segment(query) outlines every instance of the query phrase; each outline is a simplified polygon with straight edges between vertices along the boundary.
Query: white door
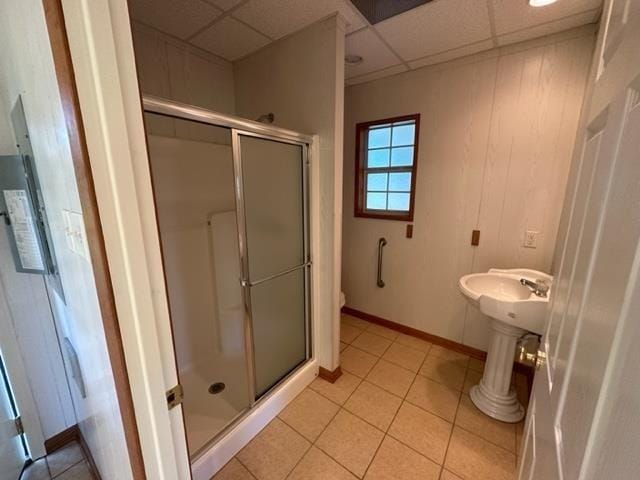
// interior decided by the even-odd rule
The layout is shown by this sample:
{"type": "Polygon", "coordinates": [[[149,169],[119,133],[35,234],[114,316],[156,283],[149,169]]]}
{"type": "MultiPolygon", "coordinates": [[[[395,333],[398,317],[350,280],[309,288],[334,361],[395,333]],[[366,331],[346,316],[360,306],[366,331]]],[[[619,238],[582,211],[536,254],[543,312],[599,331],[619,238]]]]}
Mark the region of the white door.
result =
{"type": "Polygon", "coordinates": [[[637,354],[631,346],[640,339],[637,317],[639,313],[640,291],[636,283],[640,276],[640,0],[615,0],[605,4],[592,82],[584,103],[583,120],[571,173],[556,247],[554,292],[551,300],[547,326],[541,347],[542,364],[537,371],[527,420],[519,470],[520,480],[539,480],[616,479],[638,478],[638,470],[632,475],[628,465],[638,465],[640,448],[640,422],[637,418],[640,393],[637,380],[624,362],[637,354]],[[610,409],[614,404],[618,410],[618,427],[625,426],[627,433],[625,446],[616,442],[610,409]]]}
{"type": "Polygon", "coordinates": [[[21,436],[17,430],[15,422],[16,412],[5,371],[1,356],[0,358],[0,480],[17,480],[20,474],[26,460],[26,455],[21,436]]]}

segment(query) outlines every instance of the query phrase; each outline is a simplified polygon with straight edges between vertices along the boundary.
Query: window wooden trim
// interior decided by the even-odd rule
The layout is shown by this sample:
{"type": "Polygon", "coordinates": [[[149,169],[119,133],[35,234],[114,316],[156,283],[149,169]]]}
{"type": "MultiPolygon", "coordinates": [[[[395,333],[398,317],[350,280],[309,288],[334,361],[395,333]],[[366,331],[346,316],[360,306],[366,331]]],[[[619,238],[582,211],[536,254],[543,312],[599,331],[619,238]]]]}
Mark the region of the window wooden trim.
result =
{"type": "Polygon", "coordinates": [[[392,220],[412,222],[414,217],[414,210],[417,170],[419,143],[420,119],[420,114],[409,115],[387,118],[373,121],[358,123],[356,127],[355,187],[354,190],[354,217],[392,220]],[[367,151],[367,138],[366,133],[370,127],[383,124],[399,122],[410,120],[415,121],[415,135],[414,142],[413,163],[411,167],[411,185],[409,209],[407,212],[401,211],[370,211],[365,208],[365,169],[366,163],[365,154],[367,151]]]}

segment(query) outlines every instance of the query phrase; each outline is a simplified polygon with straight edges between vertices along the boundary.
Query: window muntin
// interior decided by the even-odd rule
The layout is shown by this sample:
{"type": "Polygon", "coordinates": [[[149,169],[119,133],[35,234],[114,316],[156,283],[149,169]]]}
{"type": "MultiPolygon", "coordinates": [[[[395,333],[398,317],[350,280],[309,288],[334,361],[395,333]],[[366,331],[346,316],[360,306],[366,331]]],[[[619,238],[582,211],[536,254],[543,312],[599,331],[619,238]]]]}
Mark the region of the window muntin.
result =
{"type": "Polygon", "coordinates": [[[417,139],[419,124],[419,114],[405,117],[357,125],[357,138],[358,142],[356,188],[356,216],[397,219],[411,221],[413,216],[413,195],[415,184],[415,175],[417,155],[417,139]]]}

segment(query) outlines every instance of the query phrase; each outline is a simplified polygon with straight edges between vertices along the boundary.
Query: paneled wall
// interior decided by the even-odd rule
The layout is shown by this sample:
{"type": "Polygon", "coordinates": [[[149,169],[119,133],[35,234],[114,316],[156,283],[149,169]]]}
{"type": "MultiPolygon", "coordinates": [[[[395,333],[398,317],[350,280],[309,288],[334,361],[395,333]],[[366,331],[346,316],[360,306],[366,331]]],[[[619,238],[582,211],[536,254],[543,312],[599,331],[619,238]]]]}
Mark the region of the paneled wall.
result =
{"type": "MultiPolygon", "coordinates": [[[[140,86],[143,93],[194,105],[224,113],[235,114],[234,78],[232,64],[221,58],[180,41],[146,26],[133,22],[132,27],[133,38],[140,86]]],[[[149,133],[166,136],[177,136],[188,139],[200,140],[202,132],[197,125],[183,123],[182,128],[190,131],[180,131],[181,126],[169,119],[153,118],[148,123],[149,133]]]]}
{"type": "Polygon", "coordinates": [[[489,331],[486,318],[465,302],[456,283],[463,274],[497,268],[526,267],[549,272],[582,99],[594,43],[594,26],[585,27],[498,49],[446,63],[347,88],[345,99],[345,147],[342,287],[350,307],[465,344],[486,350],[489,331]],[[352,201],[354,187],[355,123],[411,113],[421,113],[421,123],[413,239],[405,238],[405,222],[354,218],[352,201]],[[384,264],[385,289],[376,287],[376,261],[378,237],[387,237],[384,264]],[[539,231],[536,249],[523,247],[525,230],[539,231]],[[481,231],[480,246],[469,245],[473,228],[481,231]]]}
{"type": "Polygon", "coordinates": [[[77,352],[87,392],[86,398],[82,397],[75,385],[70,386],[79,425],[103,479],[127,480],[132,476],[113,376],[108,355],[100,310],[90,261],[68,248],[62,211],[82,212],[67,135],[66,125],[57,83],[42,4],[41,0],[24,0],[19,2],[0,2],[0,105],[5,106],[0,113],[6,119],[19,94],[23,95],[25,113],[50,225],[61,277],[66,296],[66,303],[51,289],[49,293],[60,337],[69,337],[77,352]]]}

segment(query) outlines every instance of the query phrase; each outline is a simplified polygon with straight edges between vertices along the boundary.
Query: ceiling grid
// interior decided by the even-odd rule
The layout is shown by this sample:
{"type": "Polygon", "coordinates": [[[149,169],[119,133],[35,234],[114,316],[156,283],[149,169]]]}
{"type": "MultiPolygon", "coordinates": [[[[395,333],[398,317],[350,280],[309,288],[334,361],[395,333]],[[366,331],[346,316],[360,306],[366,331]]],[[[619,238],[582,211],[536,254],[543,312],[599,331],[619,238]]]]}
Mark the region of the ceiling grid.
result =
{"type": "Polygon", "coordinates": [[[527,0],[434,0],[372,25],[350,0],[130,0],[132,19],[232,62],[244,58],[274,41],[290,35],[336,12],[343,16],[347,24],[346,53],[361,56],[363,61],[356,65],[346,65],[345,72],[346,79],[350,84],[394,74],[468,55],[492,48],[551,34],[596,22],[602,10],[602,0],[559,0],[550,6],[537,8],[529,6],[527,0]]]}

